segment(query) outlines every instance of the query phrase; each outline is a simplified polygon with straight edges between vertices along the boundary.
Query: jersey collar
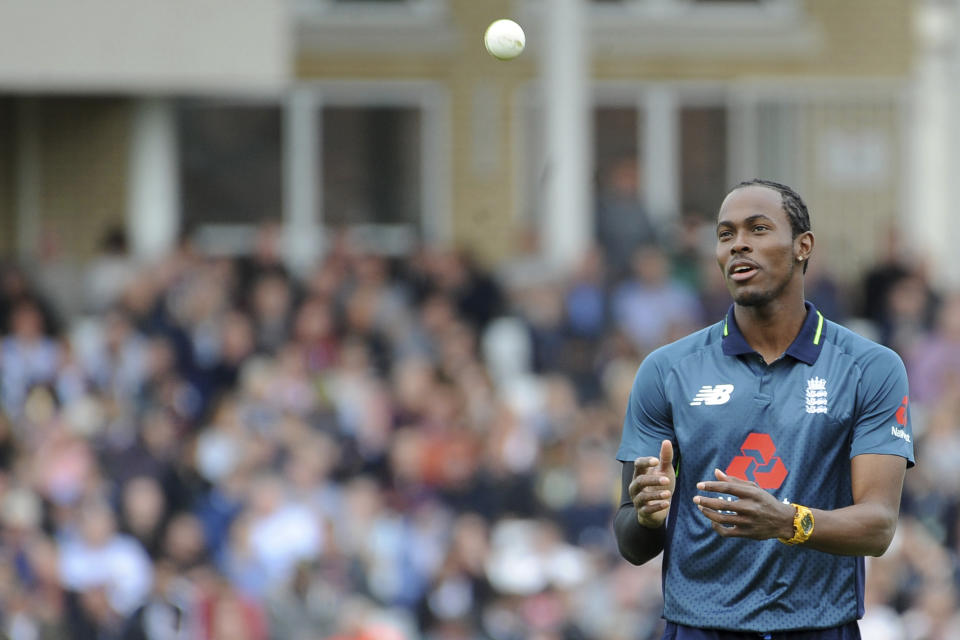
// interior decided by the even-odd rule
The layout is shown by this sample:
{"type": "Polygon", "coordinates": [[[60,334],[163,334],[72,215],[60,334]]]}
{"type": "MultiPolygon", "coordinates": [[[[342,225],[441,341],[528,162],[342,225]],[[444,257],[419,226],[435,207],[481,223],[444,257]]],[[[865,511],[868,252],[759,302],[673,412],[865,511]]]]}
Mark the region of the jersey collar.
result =
{"type": "MultiPolygon", "coordinates": [[[[784,353],[811,366],[815,363],[822,349],[823,341],[824,317],[810,302],[806,301],[805,305],[807,312],[804,322],[798,335],[784,353]]],[[[723,334],[722,349],[724,354],[730,356],[751,354],[755,352],[747,342],[737,325],[734,315],[734,304],[729,309],[722,328],[723,334]]]]}

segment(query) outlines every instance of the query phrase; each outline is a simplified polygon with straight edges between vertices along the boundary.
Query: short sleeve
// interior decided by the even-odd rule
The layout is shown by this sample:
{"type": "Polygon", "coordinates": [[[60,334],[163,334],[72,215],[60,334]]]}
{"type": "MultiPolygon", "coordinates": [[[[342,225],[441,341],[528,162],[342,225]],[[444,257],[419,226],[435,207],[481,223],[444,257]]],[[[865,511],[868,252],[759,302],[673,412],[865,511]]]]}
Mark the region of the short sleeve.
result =
{"type": "Polygon", "coordinates": [[[861,363],[862,373],[859,383],[851,449],[851,457],[862,454],[885,454],[901,456],[906,459],[908,468],[914,466],[914,449],[909,407],[909,391],[906,371],[902,361],[896,353],[884,347],[871,352],[861,363]]]}
{"type": "Polygon", "coordinates": [[[656,351],[642,362],[636,374],[625,414],[621,442],[617,454],[617,459],[624,462],[630,462],[641,456],[655,456],[659,455],[661,441],[665,439],[676,441],[674,433],[672,417],[665,390],[665,372],[656,351]]]}

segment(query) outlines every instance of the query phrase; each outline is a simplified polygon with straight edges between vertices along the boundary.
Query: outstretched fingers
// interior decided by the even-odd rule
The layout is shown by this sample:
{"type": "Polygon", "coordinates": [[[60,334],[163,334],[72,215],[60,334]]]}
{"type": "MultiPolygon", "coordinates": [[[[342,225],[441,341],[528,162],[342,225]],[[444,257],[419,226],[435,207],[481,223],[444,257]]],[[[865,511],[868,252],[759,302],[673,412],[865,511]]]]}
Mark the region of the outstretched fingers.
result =
{"type": "Polygon", "coordinates": [[[708,506],[704,501],[698,502],[697,506],[701,513],[711,521],[712,528],[720,535],[724,537],[744,537],[748,535],[748,531],[742,527],[749,524],[748,519],[739,514],[728,509],[730,503],[723,500],[712,500],[708,506]],[[718,501],[720,505],[715,504],[718,501]]]}
{"type": "Polygon", "coordinates": [[[757,491],[763,491],[755,482],[749,482],[724,474],[717,469],[718,477],[723,477],[723,479],[714,481],[704,481],[697,483],[697,489],[703,491],[726,494],[734,496],[738,498],[745,498],[755,496],[757,491]]]}

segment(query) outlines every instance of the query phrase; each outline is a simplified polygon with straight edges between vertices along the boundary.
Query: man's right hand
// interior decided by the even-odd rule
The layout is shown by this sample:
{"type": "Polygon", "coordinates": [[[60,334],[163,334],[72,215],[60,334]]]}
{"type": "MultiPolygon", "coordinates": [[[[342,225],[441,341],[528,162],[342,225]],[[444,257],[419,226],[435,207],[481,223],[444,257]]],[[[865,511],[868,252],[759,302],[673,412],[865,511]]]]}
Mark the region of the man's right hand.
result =
{"type": "Polygon", "coordinates": [[[663,440],[659,457],[637,458],[634,462],[634,475],[629,487],[629,494],[636,509],[638,522],[644,527],[655,528],[662,526],[666,519],[676,484],[676,475],[672,465],[673,457],[673,448],[670,440],[663,440]]]}

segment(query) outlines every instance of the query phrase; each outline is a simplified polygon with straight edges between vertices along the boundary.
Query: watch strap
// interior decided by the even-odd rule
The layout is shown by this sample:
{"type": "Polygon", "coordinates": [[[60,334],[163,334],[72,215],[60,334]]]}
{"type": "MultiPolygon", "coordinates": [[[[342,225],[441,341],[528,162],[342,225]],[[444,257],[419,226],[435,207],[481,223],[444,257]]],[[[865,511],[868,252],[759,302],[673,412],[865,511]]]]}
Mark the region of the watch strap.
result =
{"type": "Polygon", "coordinates": [[[802,544],[808,540],[813,532],[815,522],[811,510],[807,507],[794,503],[790,503],[795,508],[794,521],[794,535],[790,538],[778,538],[779,541],[785,544],[792,545],[802,544]]]}

